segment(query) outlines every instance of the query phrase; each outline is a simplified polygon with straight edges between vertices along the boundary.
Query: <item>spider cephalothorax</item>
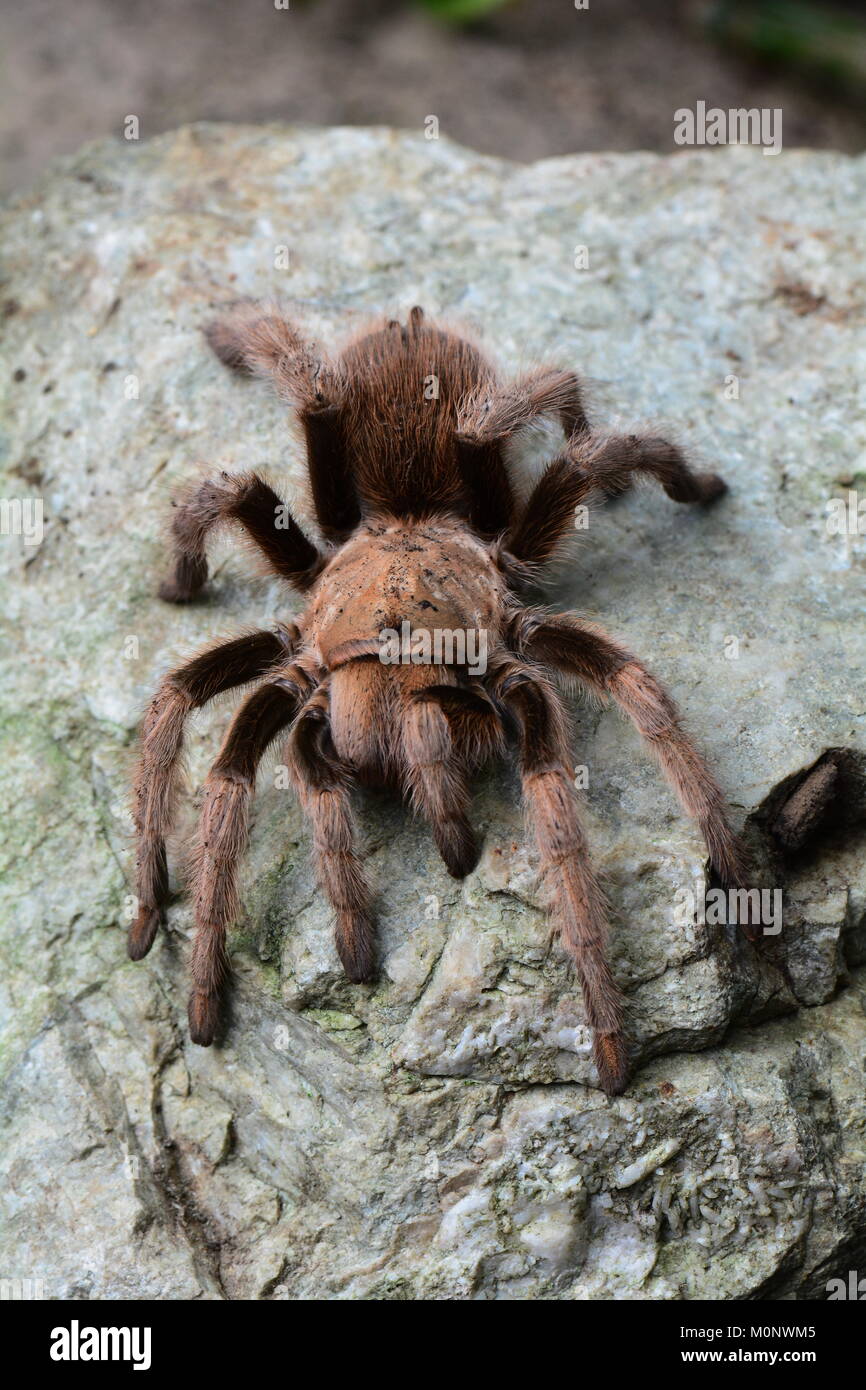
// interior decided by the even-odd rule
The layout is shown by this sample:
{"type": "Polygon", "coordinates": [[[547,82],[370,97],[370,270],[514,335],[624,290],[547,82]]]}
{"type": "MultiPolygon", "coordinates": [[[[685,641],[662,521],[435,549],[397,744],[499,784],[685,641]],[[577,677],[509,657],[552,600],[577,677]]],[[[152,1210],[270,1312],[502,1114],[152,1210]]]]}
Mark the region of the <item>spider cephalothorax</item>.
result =
{"type": "Polygon", "coordinates": [[[513,742],[555,922],[580,978],[600,1082],[608,1094],[622,1091],[629,1071],[621,995],[607,962],[605,902],[591,866],[578,813],[567,716],[556,682],[565,677],[616,703],[634,722],[705,838],[712,866],[724,885],[741,885],[744,860],[714,776],[683,731],[670,696],[628,650],[575,615],[522,606],[519,595],[573,528],[575,509],[591,497],[622,493],[637,473],[655,478],[677,502],[709,502],[725,490],[718,476],[692,473],[677,447],[659,438],[596,435],[589,427],[575,375],[542,368],[504,386],[479,351],[461,338],[429,324],[417,307],[405,326],[393,321],[354,341],[331,362],[277,312],[245,304],[209,328],[208,339],[223,363],[270,376],[297,410],[305,437],[312,502],[322,540],[310,540],[266,481],[255,474],[222,475],[199,485],[175,512],[175,570],[160,595],[176,603],[192,598],[207,578],[206,540],[213,527],[232,521],[245,530],[275,572],[306,597],[296,622],[214,646],[167,676],[147,712],[136,792],[138,915],[130,931],[129,954],[137,960],[150,949],[168,897],[165,839],[170,826],[186,716],[222,691],[256,683],[233,720],[206,783],[194,867],[196,924],[189,1017],[192,1040],[207,1046],[215,1038],[227,969],[226,930],[238,912],[236,881],[257,767],[267,747],[283,734],[291,777],[310,820],[318,879],[336,914],[336,946],[350,980],[368,980],[376,967],[369,883],[355,849],[350,794],[354,782],[396,784],[427,819],[449,872],[458,878],[473,869],[478,853],[468,814],[470,772],[513,742]],[[513,433],[541,416],[559,417],[567,442],[541,473],[524,504],[517,503],[504,446],[513,433]]]}

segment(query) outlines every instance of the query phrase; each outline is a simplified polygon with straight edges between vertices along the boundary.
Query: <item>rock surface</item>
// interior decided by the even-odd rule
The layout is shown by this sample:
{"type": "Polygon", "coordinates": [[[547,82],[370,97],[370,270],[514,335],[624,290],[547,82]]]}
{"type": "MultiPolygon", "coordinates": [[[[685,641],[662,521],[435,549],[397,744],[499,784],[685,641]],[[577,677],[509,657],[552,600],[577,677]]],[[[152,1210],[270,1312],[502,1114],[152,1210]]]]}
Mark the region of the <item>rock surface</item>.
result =
{"type": "MultiPolygon", "coordinates": [[[[866,1246],[866,889],[860,757],[843,753],[848,778],[807,844],[784,856],[775,830],[792,794],[827,750],[863,749],[864,536],[827,530],[830,499],[866,494],[864,447],[866,161],[804,153],[581,156],[519,168],[439,142],[384,131],[195,126],[141,145],[100,143],[65,163],[5,212],[4,499],[45,504],[42,543],[4,533],[2,1069],[2,1268],[9,1277],[41,1278],[48,1298],[603,1298],[822,1297],[826,1278],[855,1266],[866,1246]],[[591,379],[595,418],[617,428],[661,424],[730,481],[730,496],[701,514],[646,489],[592,516],[554,597],[606,623],[671,686],[785,904],[785,929],[758,952],[724,928],[695,922],[686,894],[705,885],[704,849],[630,731],[613,713],[575,704],[576,762],[587,767],[586,825],[612,904],[614,966],[627,991],[638,1070],[627,1095],[610,1102],[596,1089],[580,997],[559,950],[549,942],[511,769],[481,779],[474,812],[487,844],[480,868],[461,886],[449,879],[426,833],[385,796],[360,804],[366,858],[379,895],[383,973],[374,987],[343,980],[308,862],[308,829],[273,765],[262,776],[244,882],[244,915],[231,939],[237,984],[227,1043],[205,1052],[186,1040],[184,958],[192,914],[182,895],[146,964],[126,962],[123,932],[131,908],[128,782],[139,714],[162,671],[203,642],[295,610],[279,583],[254,578],[239,547],[221,543],[206,602],[178,611],[154,597],[167,560],[163,528],[172,491],[198,467],[266,466],[297,503],[302,453],[282,407],[263,385],[231,379],[206,350],[199,328],[227,298],[277,295],[324,340],[418,301],[482,332],[509,372],[542,358],[578,365],[591,379]]],[[[231,706],[194,719],[189,788],[199,788],[231,706]]],[[[528,469],[554,441],[541,434],[522,449],[528,469]]]]}

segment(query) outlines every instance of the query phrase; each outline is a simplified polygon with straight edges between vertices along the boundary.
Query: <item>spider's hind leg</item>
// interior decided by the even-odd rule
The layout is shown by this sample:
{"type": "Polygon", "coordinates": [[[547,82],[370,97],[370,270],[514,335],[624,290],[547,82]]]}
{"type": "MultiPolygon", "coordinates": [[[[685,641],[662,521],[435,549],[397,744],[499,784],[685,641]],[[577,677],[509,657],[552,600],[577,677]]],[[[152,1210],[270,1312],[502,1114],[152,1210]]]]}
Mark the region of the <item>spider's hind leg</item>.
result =
{"type": "Polygon", "coordinates": [[[470,522],[481,535],[492,538],[508,530],[514,522],[516,503],[505,455],[505,447],[513,435],[539,418],[551,415],[558,417],[568,439],[580,436],[589,429],[580,384],[574,373],[550,368],[541,368],[528,373],[505,385],[497,385],[490,379],[483,379],[458,405],[456,443],[458,467],[472,502],[470,522]]]}
{"type": "Polygon", "coordinates": [[[670,499],[682,503],[710,503],[727,491],[727,484],[717,474],[697,472],[690,467],[682,450],[676,445],[660,436],[622,435],[597,436],[577,442],[570,450],[571,456],[594,487],[611,497],[620,495],[631,488],[637,476],[644,475],[659,483],[670,499]]]}
{"type": "Polygon", "coordinates": [[[172,523],[175,557],[173,572],[160,587],[159,596],[167,602],[186,603],[199,593],[208,576],[207,541],[212,531],[229,522],[240,525],[268,562],[270,569],[302,592],[309,588],[325,563],[325,557],[306,536],[285,505],[267,482],[256,473],[233,475],[223,472],[220,477],[207,479],[192,490],[177,509],[172,523]]]}
{"type": "Polygon", "coordinates": [[[226,312],[205,330],[209,344],[223,363],[236,370],[270,377],[281,395],[295,407],[304,432],[311,494],[318,523],[326,539],[338,542],[346,538],[360,520],[360,507],[345,442],[343,414],[345,384],[341,371],[330,362],[316,344],[304,338],[298,328],[277,311],[254,303],[244,303],[226,312]]]}

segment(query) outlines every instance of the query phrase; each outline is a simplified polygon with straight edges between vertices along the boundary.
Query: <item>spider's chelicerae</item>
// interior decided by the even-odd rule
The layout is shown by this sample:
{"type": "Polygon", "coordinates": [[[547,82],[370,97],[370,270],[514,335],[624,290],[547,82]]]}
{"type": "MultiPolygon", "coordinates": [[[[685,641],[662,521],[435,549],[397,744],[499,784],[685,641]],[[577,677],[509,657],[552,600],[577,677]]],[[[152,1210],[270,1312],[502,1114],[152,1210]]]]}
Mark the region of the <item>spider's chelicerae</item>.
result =
{"type": "Polygon", "coordinates": [[[193,1041],[208,1046],[217,1034],[227,969],[226,931],[238,912],[237,875],[258,763],[271,742],[286,734],[286,763],[309,821],[319,882],[335,911],[337,951],[351,981],[370,980],[377,959],[370,887],[355,845],[350,797],[354,783],[396,785],[427,819],[448,871],[458,879],[474,868],[478,851],[469,816],[469,774],[513,743],[556,926],[580,978],[600,1083],[609,1095],[621,1092],[629,1076],[622,997],[607,960],[605,900],[591,865],[578,811],[567,714],[556,684],[562,677],[614,702],[631,718],[706,840],[711,864],[724,886],[745,882],[745,859],[714,776],[683,730],[671,698],[634,654],[577,615],[524,606],[520,597],[574,526],[575,509],[589,498],[622,493],[637,474],[655,478],[674,501],[709,503],[726,489],[720,477],[692,472],[678,448],[658,437],[596,435],[587,422],[579,381],[570,371],[539,368],[505,385],[471,343],[426,321],[420,308],[351,342],[338,358],[330,361],[277,312],[245,305],[210,326],[207,338],[229,367],[270,376],[296,409],[304,432],[312,501],[322,541],[307,536],[266,481],[252,472],[202,482],[174,513],[175,568],[160,596],[175,603],[192,599],[207,578],[206,542],[213,529],[231,521],[247,532],[274,572],[305,596],[298,622],[241,636],[203,652],[165,678],[146,716],[136,792],[138,914],[129,934],[129,954],[138,960],[151,948],[168,896],[166,853],[186,716],[229,688],[255,684],[232,721],[205,786],[194,868],[195,917],[189,1023],[193,1041]],[[559,417],[566,443],[520,504],[504,447],[516,431],[543,416],[559,417]],[[410,662],[384,662],[383,633],[423,634],[410,662]],[[460,646],[460,633],[479,639],[460,646]]]}

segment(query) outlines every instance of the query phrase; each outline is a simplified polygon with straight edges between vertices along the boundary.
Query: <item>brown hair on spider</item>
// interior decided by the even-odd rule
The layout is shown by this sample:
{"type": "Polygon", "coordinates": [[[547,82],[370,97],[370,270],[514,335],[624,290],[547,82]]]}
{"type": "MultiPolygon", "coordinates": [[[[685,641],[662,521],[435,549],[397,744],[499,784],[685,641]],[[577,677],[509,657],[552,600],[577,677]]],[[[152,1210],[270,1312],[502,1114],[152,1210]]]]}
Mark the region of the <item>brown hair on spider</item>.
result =
{"type": "Polygon", "coordinates": [[[206,334],[217,356],[231,368],[270,376],[295,407],[303,430],[312,502],[321,538],[313,541],[258,474],[221,475],[201,483],[176,511],[172,529],[176,553],[173,573],[159,593],[172,603],[191,600],[207,579],[206,543],[215,527],[234,522],[257,545],[270,569],[303,595],[305,607],[295,622],[213,646],[165,677],[146,715],[136,789],[138,915],[129,932],[129,954],[139,960],[152,946],[169,895],[165,840],[171,826],[186,716],[227,689],[255,683],[231,723],[205,786],[194,865],[195,933],[189,1018],[191,1038],[207,1047],[217,1034],[228,967],[225,933],[239,912],[237,877],[257,768],[269,744],[284,735],[291,778],[311,825],[319,885],[334,909],[337,951],[350,981],[367,981],[375,974],[376,950],[370,886],[356,848],[350,794],[355,783],[395,785],[427,820],[449,873],[460,879],[476,865],[478,850],[468,811],[470,775],[515,743],[524,800],[530,816],[555,925],[580,979],[599,1080],[608,1095],[623,1091],[630,1069],[621,993],[606,958],[606,903],[590,861],[578,809],[567,712],[557,685],[565,679],[615,703],[631,718],[705,839],[712,867],[724,886],[742,886],[748,869],[717,782],[684,730],[670,697],[634,654],[578,615],[523,605],[527,583],[555,555],[581,503],[626,491],[637,474],[656,479],[675,502],[709,503],[726,490],[719,476],[692,472],[678,447],[658,437],[598,435],[589,427],[578,378],[570,371],[542,368],[504,384],[475,345],[427,321],[421,309],[357,338],[331,361],[278,312],[242,304],[212,325],[206,334]],[[505,446],[514,433],[545,416],[560,420],[564,448],[542,471],[524,503],[518,502],[505,446]],[[484,634],[486,661],[471,663],[465,651],[414,648],[411,661],[382,661],[382,632],[430,632],[484,634]]]}

